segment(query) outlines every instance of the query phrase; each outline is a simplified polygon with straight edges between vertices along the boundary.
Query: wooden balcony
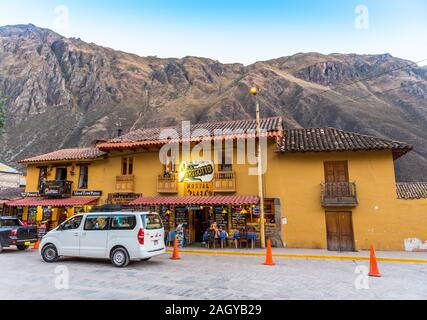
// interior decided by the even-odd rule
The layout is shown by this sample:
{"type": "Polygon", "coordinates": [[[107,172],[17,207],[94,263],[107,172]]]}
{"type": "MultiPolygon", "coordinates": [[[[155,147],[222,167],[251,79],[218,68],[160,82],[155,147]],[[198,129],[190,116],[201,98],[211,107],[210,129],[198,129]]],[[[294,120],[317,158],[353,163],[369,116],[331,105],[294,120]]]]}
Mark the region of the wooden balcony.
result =
{"type": "Polygon", "coordinates": [[[39,192],[41,196],[47,197],[58,198],[64,198],[71,197],[72,183],[72,181],[52,180],[50,181],[45,181],[45,182],[41,184],[39,192]]]}
{"type": "Polygon", "coordinates": [[[165,175],[162,174],[158,176],[157,183],[157,192],[160,193],[178,193],[177,177],[175,174],[165,175]]]}
{"type": "Polygon", "coordinates": [[[357,207],[358,203],[356,187],[356,182],[330,182],[326,183],[321,183],[321,200],[322,206],[327,207],[357,207]]]}
{"type": "Polygon", "coordinates": [[[231,172],[227,172],[223,171],[225,172],[219,172],[215,173],[214,180],[214,192],[236,192],[236,176],[235,172],[229,171],[231,172]]]}
{"type": "Polygon", "coordinates": [[[121,176],[116,176],[116,192],[130,193],[134,192],[134,188],[135,182],[134,184],[135,177],[132,175],[119,175],[121,176]]]}

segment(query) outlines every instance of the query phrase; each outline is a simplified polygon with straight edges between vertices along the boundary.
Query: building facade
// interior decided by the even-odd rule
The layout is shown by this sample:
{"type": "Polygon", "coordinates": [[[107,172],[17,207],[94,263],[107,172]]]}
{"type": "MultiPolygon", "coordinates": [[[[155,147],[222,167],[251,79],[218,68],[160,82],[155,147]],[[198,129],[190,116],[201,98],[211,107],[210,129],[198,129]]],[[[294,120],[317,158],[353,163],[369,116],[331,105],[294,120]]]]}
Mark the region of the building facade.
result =
{"type": "Polygon", "coordinates": [[[22,173],[15,169],[9,166],[2,163],[0,163],[0,189],[18,188],[21,186],[23,175],[22,177],[22,173]]]}
{"type": "MultiPolygon", "coordinates": [[[[31,224],[47,220],[52,228],[78,212],[90,210],[94,205],[109,204],[120,204],[136,209],[157,211],[161,214],[167,230],[173,230],[180,224],[185,224],[188,242],[201,242],[203,233],[214,221],[231,235],[246,230],[256,233],[259,245],[260,214],[256,168],[251,151],[256,144],[254,137],[255,120],[243,120],[202,124],[187,127],[190,132],[203,131],[203,135],[188,135],[183,126],[165,129],[177,133],[167,138],[163,136],[164,128],[138,130],[112,140],[99,143],[93,148],[66,149],[23,160],[27,168],[26,199],[8,202],[9,206],[22,208],[24,220],[31,224]],[[163,154],[165,146],[177,146],[180,151],[177,155],[171,150],[163,154]]],[[[395,183],[394,161],[412,150],[409,144],[328,128],[285,130],[280,117],[261,120],[263,153],[266,236],[277,246],[301,248],[318,248],[341,251],[366,250],[373,243],[379,250],[424,250],[427,239],[427,183],[395,183]]]]}

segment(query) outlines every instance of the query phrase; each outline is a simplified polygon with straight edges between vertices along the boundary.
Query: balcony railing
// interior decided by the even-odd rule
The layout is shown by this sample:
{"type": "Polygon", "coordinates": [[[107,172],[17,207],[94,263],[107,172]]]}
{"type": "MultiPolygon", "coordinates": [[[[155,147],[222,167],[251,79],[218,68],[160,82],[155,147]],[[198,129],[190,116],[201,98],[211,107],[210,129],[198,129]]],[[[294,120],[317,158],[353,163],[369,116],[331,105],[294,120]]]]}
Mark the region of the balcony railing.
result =
{"type": "Polygon", "coordinates": [[[321,184],[321,202],[323,206],[348,206],[353,207],[358,205],[356,186],[356,182],[329,182],[321,184]]]}
{"type": "Polygon", "coordinates": [[[126,192],[130,193],[134,192],[134,183],[135,177],[132,175],[119,175],[121,176],[116,176],[116,191],[126,193],[126,192]]]}
{"type": "Polygon", "coordinates": [[[236,192],[236,176],[235,172],[231,171],[227,172],[226,171],[222,172],[219,172],[215,173],[214,180],[214,192],[236,192]]]}
{"type": "Polygon", "coordinates": [[[72,185],[72,181],[53,180],[49,180],[41,184],[40,189],[40,195],[46,197],[55,197],[61,198],[70,197],[71,195],[72,185]]]}
{"type": "Polygon", "coordinates": [[[165,175],[167,174],[162,174],[158,176],[157,183],[157,192],[160,193],[177,193],[178,191],[177,181],[177,177],[175,174],[171,174],[165,175]]]}

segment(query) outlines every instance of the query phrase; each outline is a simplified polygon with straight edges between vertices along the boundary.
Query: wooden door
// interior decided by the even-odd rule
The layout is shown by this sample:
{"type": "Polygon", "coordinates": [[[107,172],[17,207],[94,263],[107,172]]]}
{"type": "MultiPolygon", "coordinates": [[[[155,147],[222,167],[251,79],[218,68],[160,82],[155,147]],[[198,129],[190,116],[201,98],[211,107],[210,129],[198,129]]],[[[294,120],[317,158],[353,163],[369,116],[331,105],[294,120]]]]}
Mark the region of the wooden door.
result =
{"type": "Polygon", "coordinates": [[[347,161],[332,161],[324,163],[325,178],[326,186],[328,194],[330,194],[339,197],[345,197],[350,195],[349,180],[348,169],[348,165],[347,161]]]}
{"type": "Polygon", "coordinates": [[[330,251],[354,251],[354,238],[352,222],[352,212],[326,212],[327,241],[328,249],[330,251]]]}

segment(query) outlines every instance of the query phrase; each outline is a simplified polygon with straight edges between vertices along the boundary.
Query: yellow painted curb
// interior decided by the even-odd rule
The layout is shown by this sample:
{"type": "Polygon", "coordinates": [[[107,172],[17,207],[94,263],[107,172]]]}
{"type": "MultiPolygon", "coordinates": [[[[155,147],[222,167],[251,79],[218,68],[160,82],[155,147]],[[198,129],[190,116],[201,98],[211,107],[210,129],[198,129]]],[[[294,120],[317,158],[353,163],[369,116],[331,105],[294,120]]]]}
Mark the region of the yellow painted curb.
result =
{"type": "MultiPolygon", "coordinates": [[[[296,254],[291,254],[273,253],[273,257],[283,258],[306,259],[321,259],[334,260],[356,260],[365,261],[369,260],[369,257],[359,256],[347,256],[325,255],[296,254]]],[[[191,250],[181,249],[180,252],[183,253],[197,254],[220,255],[247,256],[265,256],[265,254],[261,252],[253,252],[219,251],[197,250],[191,250]]],[[[415,259],[397,258],[377,257],[377,261],[388,262],[413,263],[423,263],[427,264],[427,259],[415,259]]],[[[168,248],[166,251],[170,253],[173,251],[168,248]]]]}

